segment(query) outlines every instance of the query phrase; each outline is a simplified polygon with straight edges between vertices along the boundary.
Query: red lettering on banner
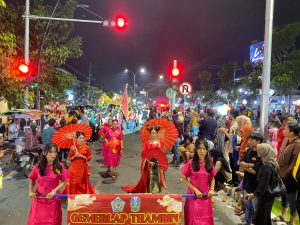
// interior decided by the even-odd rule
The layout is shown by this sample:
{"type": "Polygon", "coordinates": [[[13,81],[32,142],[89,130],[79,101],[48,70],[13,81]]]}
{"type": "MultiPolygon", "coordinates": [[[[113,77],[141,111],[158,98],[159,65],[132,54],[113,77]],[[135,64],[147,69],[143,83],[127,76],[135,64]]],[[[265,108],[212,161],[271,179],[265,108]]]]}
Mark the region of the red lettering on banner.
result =
{"type": "MultiPolygon", "coordinates": [[[[125,194],[123,195],[92,195],[89,197],[92,203],[88,205],[84,206],[84,208],[77,209],[73,205],[68,211],[68,220],[67,224],[72,225],[113,225],[117,224],[124,225],[172,225],[181,224],[181,217],[182,213],[180,207],[182,203],[181,196],[177,195],[156,195],[138,194],[133,196],[125,194]],[[172,199],[178,206],[173,208],[168,208],[160,203],[169,199],[172,199]],[[124,208],[119,208],[116,211],[112,203],[117,199],[121,199],[124,208]]],[[[70,199],[76,198],[71,195],[70,199]]],[[[80,198],[81,196],[76,197],[80,198]]]]}

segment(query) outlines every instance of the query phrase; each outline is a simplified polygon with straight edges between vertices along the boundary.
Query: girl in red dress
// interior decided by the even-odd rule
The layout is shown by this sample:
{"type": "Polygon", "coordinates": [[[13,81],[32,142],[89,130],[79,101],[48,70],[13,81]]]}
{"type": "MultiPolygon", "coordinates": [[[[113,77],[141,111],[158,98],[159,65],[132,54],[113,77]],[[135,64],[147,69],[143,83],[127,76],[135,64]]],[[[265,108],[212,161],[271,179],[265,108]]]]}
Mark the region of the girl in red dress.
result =
{"type": "Polygon", "coordinates": [[[88,163],[91,159],[91,152],[89,147],[85,143],[85,134],[82,132],[78,131],[77,133],[76,131],[76,141],[75,146],[71,147],[70,152],[68,158],[71,162],[71,164],[69,170],[69,176],[68,185],[66,191],[69,194],[94,194],[95,192],[94,187],[91,186],[89,178],[90,172],[89,166],[88,163]]]}
{"type": "Polygon", "coordinates": [[[114,119],[112,122],[112,128],[107,130],[105,134],[105,141],[107,145],[108,149],[109,161],[109,165],[111,168],[111,176],[113,180],[117,179],[116,174],[116,170],[120,163],[121,158],[121,154],[123,150],[123,142],[124,136],[121,129],[119,128],[118,124],[118,120],[114,119]]]}
{"type": "Polygon", "coordinates": [[[163,152],[163,142],[158,140],[158,132],[159,128],[151,128],[149,129],[150,135],[150,140],[147,141],[143,143],[142,148],[142,150],[141,177],[137,185],[135,186],[130,185],[121,187],[123,190],[129,193],[161,193],[162,189],[162,188],[166,188],[166,183],[164,171],[157,166],[155,162],[155,160],[151,160],[151,161],[143,157],[143,153],[147,151],[151,151],[153,149],[158,149],[163,152]]]}
{"type": "Polygon", "coordinates": [[[30,181],[29,186],[29,196],[33,199],[29,217],[28,221],[28,225],[38,225],[42,224],[53,225],[62,225],[62,219],[61,200],[57,197],[53,197],[54,195],[64,189],[67,183],[67,172],[63,165],[64,164],[59,163],[58,155],[58,147],[53,144],[47,144],[41,156],[40,162],[35,166],[29,176],[30,181]],[[37,198],[37,195],[45,195],[45,198],[37,198]],[[35,191],[35,186],[36,182],[38,184],[35,191]]]}

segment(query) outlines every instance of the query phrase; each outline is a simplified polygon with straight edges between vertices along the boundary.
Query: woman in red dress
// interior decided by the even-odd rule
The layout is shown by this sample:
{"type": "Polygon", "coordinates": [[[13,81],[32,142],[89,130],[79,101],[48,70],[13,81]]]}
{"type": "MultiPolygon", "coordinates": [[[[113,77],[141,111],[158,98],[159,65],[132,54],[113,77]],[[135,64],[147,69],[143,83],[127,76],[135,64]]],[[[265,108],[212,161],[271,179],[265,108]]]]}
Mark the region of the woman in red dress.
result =
{"type": "Polygon", "coordinates": [[[151,160],[151,161],[143,157],[143,153],[147,151],[150,151],[154,149],[159,149],[159,150],[164,152],[163,149],[163,142],[158,140],[158,132],[159,128],[151,128],[149,129],[150,135],[150,140],[147,141],[143,143],[142,148],[142,150],[141,177],[137,185],[135,186],[130,185],[121,187],[123,190],[129,193],[161,193],[162,189],[162,188],[166,188],[166,182],[165,177],[164,170],[161,169],[156,165],[155,160],[151,160]]]}
{"type": "MultiPolygon", "coordinates": [[[[110,160],[109,147],[108,149],[106,141],[103,141],[102,146],[102,155],[104,159],[104,166],[108,167],[107,168],[107,175],[110,175],[111,171],[110,164],[110,160]]],[[[111,129],[112,125],[112,119],[109,119],[107,123],[105,123],[101,129],[98,134],[103,138],[109,129],[111,129]]]]}
{"type": "Polygon", "coordinates": [[[121,129],[119,128],[118,124],[118,120],[114,119],[112,122],[112,127],[111,129],[107,129],[107,131],[105,134],[105,141],[107,145],[108,149],[109,165],[110,168],[111,166],[111,176],[113,180],[117,179],[116,174],[116,170],[120,163],[121,158],[121,154],[123,150],[123,142],[124,136],[121,129]]]}
{"type": "Polygon", "coordinates": [[[95,193],[94,187],[91,186],[89,178],[90,172],[89,166],[88,163],[91,159],[91,152],[89,147],[85,143],[85,133],[79,131],[75,133],[77,138],[76,143],[70,150],[70,152],[68,158],[71,162],[71,164],[69,170],[69,176],[68,185],[66,191],[69,194],[91,194],[95,193]]]}

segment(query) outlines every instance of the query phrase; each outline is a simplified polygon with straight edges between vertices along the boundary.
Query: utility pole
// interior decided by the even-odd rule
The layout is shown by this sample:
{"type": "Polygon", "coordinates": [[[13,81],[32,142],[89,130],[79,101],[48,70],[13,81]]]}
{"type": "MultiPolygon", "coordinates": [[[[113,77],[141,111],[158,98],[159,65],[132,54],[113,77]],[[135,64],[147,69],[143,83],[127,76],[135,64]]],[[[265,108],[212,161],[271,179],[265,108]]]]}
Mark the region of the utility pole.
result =
{"type": "MultiPolygon", "coordinates": [[[[24,41],[25,39],[24,50],[24,63],[27,65],[29,65],[29,17],[30,11],[29,13],[30,4],[30,0],[26,0],[25,11],[25,34],[24,41]]],[[[24,108],[27,109],[28,109],[29,104],[28,97],[29,89],[27,84],[25,89],[24,96],[24,108]]]]}
{"type": "Polygon", "coordinates": [[[261,103],[260,126],[260,131],[263,136],[264,136],[264,140],[266,140],[268,135],[268,127],[269,101],[270,85],[271,63],[272,41],[273,22],[274,4],[274,0],[266,0],[266,6],[265,23],[265,27],[264,50],[263,72],[262,77],[262,88],[261,103]]]}
{"type": "Polygon", "coordinates": [[[89,63],[89,67],[88,82],[89,86],[88,93],[88,101],[90,101],[90,94],[91,80],[91,75],[92,77],[91,70],[91,63],[89,63]]]}
{"type": "MultiPolygon", "coordinates": [[[[104,20],[86,20],[67,18],[57,18],[53,17],[53,12],[51,17],[40,16],[34,15],[30,15],[30,0],[26,0],[25,5],[25,12],[23,17],[25,20],[25,28],[24,49],[24,62],[27,66],[28,65],[30,64],[29,57],[29,37],[30,29],[29,22],[30,24],[30,19],[41,19],[51,21],[51,20],[58,21],[76,22],[89,23],[93,23],[102,24],[103,26],[114,27],[118,27],[118,25],[116,21],[104,20]]],[[[24,108],[28,108],[29,104],[28,97],[29,90],[28,85],[27,85],[24,92],[24,108]]],[[[37,98],[36,107],[40,109],[40,100],[39,102],[40,96],[40,92],[38,88],[37,91],[37,98]]],[[[41,45],[41,51],[42,49],[43,45],[42,47],[41,45]]],[[[42,54],[40,51],[40,55],[42,54]]],[[[90,85],[90,80],[89,83],[90,85]]]]}

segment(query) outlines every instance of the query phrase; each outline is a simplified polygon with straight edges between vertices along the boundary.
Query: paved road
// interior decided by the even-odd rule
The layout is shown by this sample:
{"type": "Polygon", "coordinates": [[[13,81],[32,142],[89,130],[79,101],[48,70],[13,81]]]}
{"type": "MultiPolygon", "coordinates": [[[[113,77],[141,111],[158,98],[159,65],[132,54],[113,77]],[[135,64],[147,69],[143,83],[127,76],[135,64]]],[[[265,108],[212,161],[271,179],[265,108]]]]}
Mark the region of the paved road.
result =
{"type": "MultiPolygon", "coordinates": [[[[138,133],[126,135],[125,140],[125,148],[121,164],[118,170],[120,177],[115,181],[109,178],[103,178],[101,175],[105,173],[106,169],[102,164],[102,157],[99,143],[92,148],[93,154],[93,158],[91,164],[91,183],[96,186],[97,193],[123,193],[119,186],[130,184],[134,184],[138,181],[140,174],[139,170],[140,164],[140,158],[141,144],[138,133]]],[[[26,225],[31,203],[28,195],[28,180],[24,178],[22,172],[16,172],[14,171],[4,179],[4,188],[0,192],[0,225],[26,225]]],[[[216,198],[216,202],[214,204],[214,213],[215,225],[224,225],[237,224],[239,218],[234,215],[233,210],[216,198]]],[[[167,183],[167,191],[164,193],[186,193],[186,187],[180,183],[180,173],[179,169],[170,167],[166,175],[167,183]]],[[[63,205],[63,222],[66,221],[66,205],[63,205]]]]}

